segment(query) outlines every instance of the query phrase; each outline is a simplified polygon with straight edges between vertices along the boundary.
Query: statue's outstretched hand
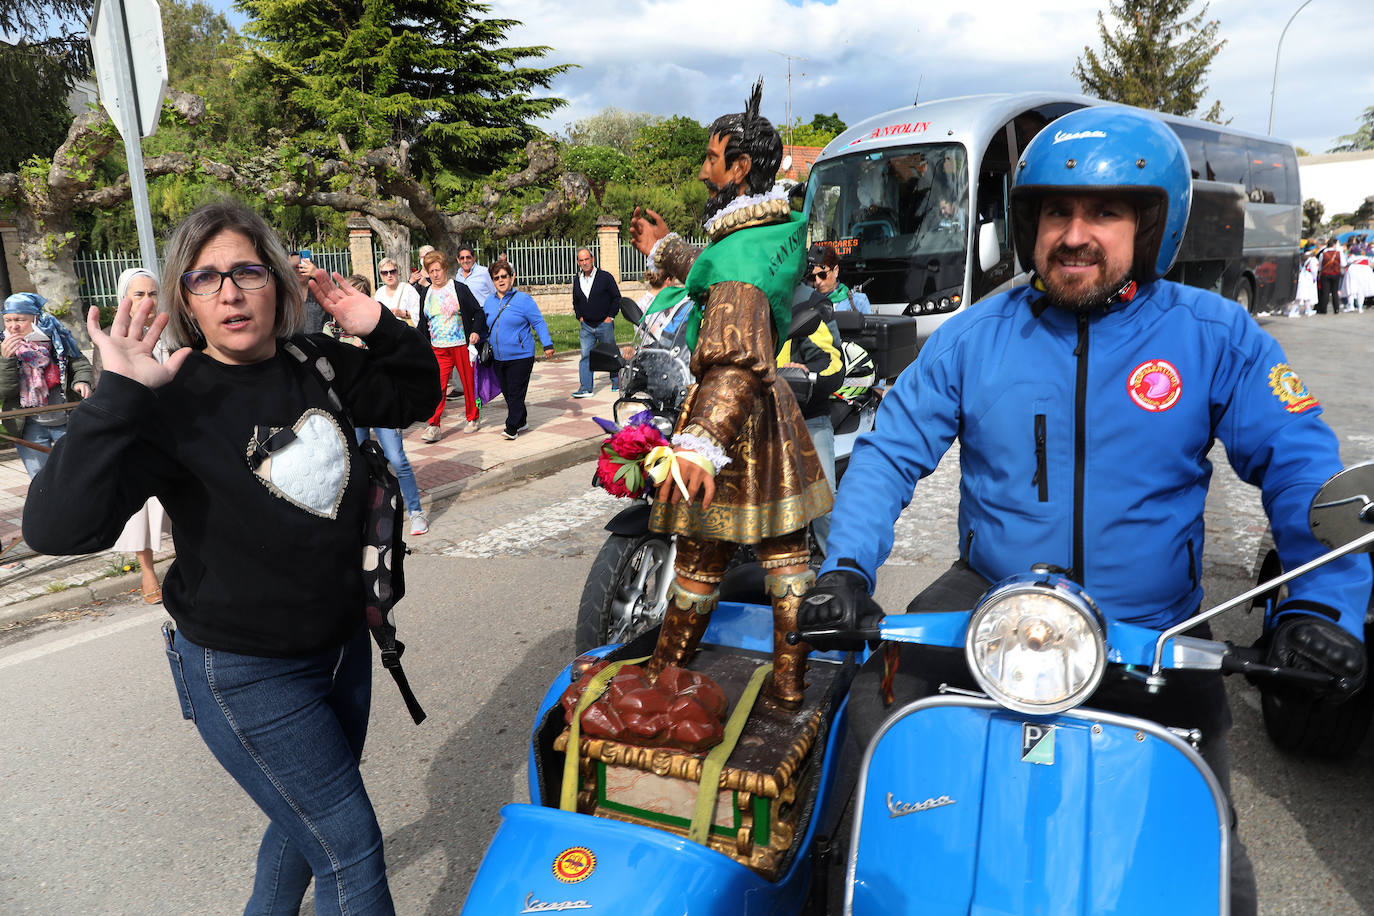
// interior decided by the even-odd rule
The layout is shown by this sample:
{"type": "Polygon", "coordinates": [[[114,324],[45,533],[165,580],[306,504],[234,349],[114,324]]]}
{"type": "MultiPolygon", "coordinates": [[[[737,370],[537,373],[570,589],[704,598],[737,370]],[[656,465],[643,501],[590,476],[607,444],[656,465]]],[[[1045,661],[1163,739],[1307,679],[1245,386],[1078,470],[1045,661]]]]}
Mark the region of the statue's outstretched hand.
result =
{"type": "Polygon", "coordinates": [[[630,227],[632,242],[636,249],[648,257],[656,243],[669,233],[666,223],[660,215],[651,209],[636,207],[632,217],[630,227]]]}

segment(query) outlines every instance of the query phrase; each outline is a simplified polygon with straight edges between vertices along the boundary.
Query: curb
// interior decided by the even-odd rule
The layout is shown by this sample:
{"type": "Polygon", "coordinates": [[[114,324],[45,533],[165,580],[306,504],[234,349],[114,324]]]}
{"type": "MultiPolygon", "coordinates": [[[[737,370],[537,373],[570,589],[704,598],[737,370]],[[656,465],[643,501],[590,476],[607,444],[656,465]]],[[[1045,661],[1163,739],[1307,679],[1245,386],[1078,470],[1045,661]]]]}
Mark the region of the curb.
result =
{"type": "Polygon", "coordinates": [[[126,593],[138,590],[141,584],[141,576],[137,571],[115,577],[109,577],[95,580],[86,584],[76,585],[0,608],[0,625],[33,619],[51,613],[69,610],[98,601],[102,601],[126,593]]]}

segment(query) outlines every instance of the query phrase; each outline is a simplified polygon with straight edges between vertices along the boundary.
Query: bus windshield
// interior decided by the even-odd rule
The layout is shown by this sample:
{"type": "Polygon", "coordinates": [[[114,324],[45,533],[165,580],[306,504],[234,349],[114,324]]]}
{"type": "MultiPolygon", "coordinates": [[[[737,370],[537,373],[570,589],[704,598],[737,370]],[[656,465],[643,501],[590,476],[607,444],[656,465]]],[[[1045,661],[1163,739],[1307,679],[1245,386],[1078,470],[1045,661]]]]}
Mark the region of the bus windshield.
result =
{"type": "Polygon", "coordinates": [[[951,143],[890,148],[863,154],[845,156],[817,164],[809,180],[809,228],[811,241],[832,244],[840,255],[841,275],[870,277],[864,291],[874,303],[908,301],[963,288],[969,232],[967,208],[970,197],[966,154],[962,145],[951,143]]]}

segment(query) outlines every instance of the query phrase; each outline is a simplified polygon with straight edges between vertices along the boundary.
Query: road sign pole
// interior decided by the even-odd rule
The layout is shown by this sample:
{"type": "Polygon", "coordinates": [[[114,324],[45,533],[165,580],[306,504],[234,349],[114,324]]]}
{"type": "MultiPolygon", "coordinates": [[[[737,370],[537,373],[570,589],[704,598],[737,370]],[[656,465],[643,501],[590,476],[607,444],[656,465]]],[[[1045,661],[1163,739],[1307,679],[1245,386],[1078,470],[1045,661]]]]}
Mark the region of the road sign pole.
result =
{"type": "Polygon", "coordinates": [[[140,117],[132,67],[132,57],[124,0],[104,0],[111,27],[115,50],[113,57],[116,91],[120,101],[120,128],[125,144],[129,181],[143,266],[158,276],[158,257],[152,225],[144,162],[141,147],[140,117]]]}

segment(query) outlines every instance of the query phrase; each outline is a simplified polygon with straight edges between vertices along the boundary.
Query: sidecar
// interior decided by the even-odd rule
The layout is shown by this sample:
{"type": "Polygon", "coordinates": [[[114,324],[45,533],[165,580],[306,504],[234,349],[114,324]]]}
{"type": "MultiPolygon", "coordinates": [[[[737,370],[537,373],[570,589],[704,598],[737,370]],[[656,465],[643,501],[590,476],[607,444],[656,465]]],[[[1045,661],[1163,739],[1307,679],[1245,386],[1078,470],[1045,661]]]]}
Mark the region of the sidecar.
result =
{"type": "MultiPolygon", "coordinates": [[[[814,652],[809,660],[807,703],[785,723],[760,700],[747,720],[739,742],[724,765],[705,843],[687,838],[689,820],[700,799],[693,773],[700,755],[582,739],[576,765],[568,767],[565,754],[570,742],[559,698],[588,660],[586,655],[558,674],[542,700],[532,729],[529,762],[530,804],[508,804],[467,895],[463,913],[527,913],[590,909],[612,913],[775,914],[802,912],[814,890],[823,901],[824,887],[812,888],[813,871],[824,873],[826,843],[851,795],[853,762],[841,763],[846,725],[845,697],[854,666],[851,655],[814,652]]],[[[772,615],[769,606],[723,601],[715,610],[691,670],[705,669],[723,685],[734,709],[740,675],[771,659],[772,615]]],[[[648,656],[657,637],[656,629],[629,644],[599,649],[587,655],[614,661],[648,656]]]]}

